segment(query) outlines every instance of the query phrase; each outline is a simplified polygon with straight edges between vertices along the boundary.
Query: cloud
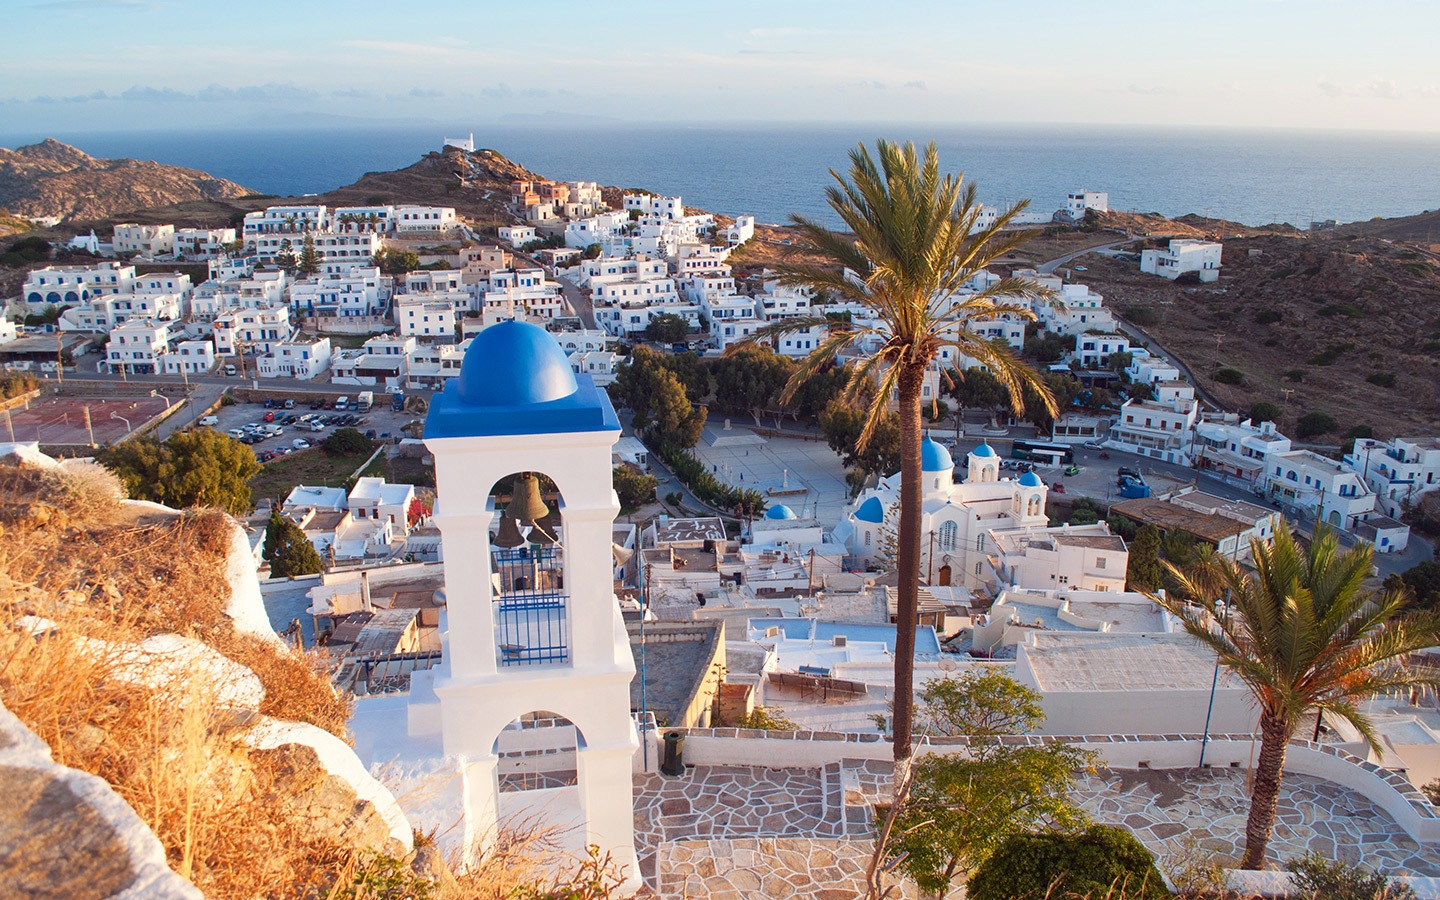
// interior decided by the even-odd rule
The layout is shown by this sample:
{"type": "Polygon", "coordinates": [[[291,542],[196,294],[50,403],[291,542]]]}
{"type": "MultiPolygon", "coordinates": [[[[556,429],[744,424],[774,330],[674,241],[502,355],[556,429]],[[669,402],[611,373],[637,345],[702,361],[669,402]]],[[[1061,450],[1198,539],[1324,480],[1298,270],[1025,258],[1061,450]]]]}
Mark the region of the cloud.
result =
{"type": "Polygon", "coordinates": [[[196,99],[207,102],[278,102],[315,100],[320,96],[317,91],[292,84],[281,84],[269,83],[264,85],[239,87],[233,88],[217,84],[211,84],[197,93],[196,99]]]}
{"type": "Polygon", "coordinates": [[[371,99],[374,97],[373,93],[367,90],[350,88],[352,89],[334,90],[330,92],[330,97],[338,99],[371,99]]]}
{"type": "Polygon", "coordinates": [[[1129,84],[1125,89],[1128,93],[1147,96],[1170,95],[1176,93],[1176,89],[1159,86],[1144,86],[1133,84],[1129,84]]]}
{"type": "Polygon", "coordinates": [[[491,87],[481,88],[480,93],[488,98],[501,100],[512,99],[515,95],[515,91],[503,82],[491,87]]]}
{"type": "Polygon", "coordinates": [[[1388,79],[1375,79],[1366,89],[1370,96],[1381,99],[1392,100],[1401,98],[1401,90],[1395,81],[1388,79]]]}
{"type": "Polygon", "coordinates": [[[916,90],[926,90],[929,88],[924,80],[913,80],[904,83],[902,87],[916,90]]]}
{"type": "Polygon", "coordinates": [[[181,102],[194,100],[196,96],[169,88],[159,88],[135,85],[119,94],[121,99],[131,101],[154,102],[181,102]]]}
{"type": "Polygon", "coordinates": [[[863,81],[856,85],[862,89],[879,90],[886,90],[887,86],[883,82],[876,80],[872,80],[870,81],[863,81]]]}
{"type": "Polygon", "coordinates": [[[1327,79],[1323,78],[1316,82],[1316,87],[1327,96],[1333,98],[1339,98],[1344,92],[1342,87],[1327,79]]]}
{"type": "Polygon", "coordinates": [[[428,99],[439,98],[444,96],[444,92],[432,89],[424,89],[417,87],[408,92],[411,98],[428,99]]]}

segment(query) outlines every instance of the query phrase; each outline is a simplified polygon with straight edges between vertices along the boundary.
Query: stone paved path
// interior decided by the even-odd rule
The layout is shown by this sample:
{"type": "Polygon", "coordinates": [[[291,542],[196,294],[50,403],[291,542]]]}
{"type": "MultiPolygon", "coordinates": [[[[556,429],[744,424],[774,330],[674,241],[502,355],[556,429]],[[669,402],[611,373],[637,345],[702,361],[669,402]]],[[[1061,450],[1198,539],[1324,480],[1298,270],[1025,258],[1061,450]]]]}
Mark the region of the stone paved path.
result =
{"type": "MultiPolygon", "coordinates": [[[[662,843],[779,837],[868,841],[873,802],[888,800],[890,765],[883,762],[851,760],[821,768],[693,767],[682,778],[637,775],[635,820],[642,872],[649,884],[657,884],[657,864],[684,854],[658,854],[662,843]]],[[[1248,797],[1244,771],[1229,769],[1206,770],[1125,770],[1082,776],[1076,784],[1076,801],[1098,821],[1127,827],[1158,856],[1173,855],[1193,843],[1231,861],[1240,856],[1248,797]]],[[[1310,776],[1286,775],[1271,854],[1280,860],[1312,849],[1330,857],[1358,861],[1391,874],[1440,875],[1440,854],[1435,847],[1421,847],[1388,815],[1358,793],[1310,776]]],[[[779,878],[788,877],[785,862],[770,861],[764,868],[779,878]]],[[[791,863],[805,855],[786,854],[791,863]]]]}

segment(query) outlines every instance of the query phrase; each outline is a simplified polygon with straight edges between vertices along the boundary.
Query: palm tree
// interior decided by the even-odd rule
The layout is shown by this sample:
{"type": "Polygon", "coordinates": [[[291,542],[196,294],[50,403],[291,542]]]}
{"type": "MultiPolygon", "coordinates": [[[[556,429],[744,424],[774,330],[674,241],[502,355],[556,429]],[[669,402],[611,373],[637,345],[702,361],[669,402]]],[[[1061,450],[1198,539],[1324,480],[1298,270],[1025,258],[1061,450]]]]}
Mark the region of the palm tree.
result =
{"type": "Polygon", "coordinates": [[[1029,239],[1029,232],[1002,232],[1027,204],[1021,203],[999,215],[991,226],[976,229],[981,210],[973,183],[962,187],[962,175],[942,175],[934,142],[924,149],[880,140],[874,157],[863,144],[851,151],[848,178],[831,169],[836,184],[827,189],[827,202],[849,232],[834,231],[807,217],[792,216],[803,248],[823,263],[790,262],[778,267],[782,283],[811,288],[836,300],[861,302],[873,312],[872,324],[839,322],[824,316],[789,319],[759,331],[751,341],[818,326],[829,328],[829,334],[795,371],[781,398],[786,404],[807,379],[831,365],[842,350],[868,338],[879,346],[853,366],[843,395],[850,403],[869,395],[867,417],[859,442],[864,447],[885,417],[891,396],[897,397],[901,431],[901,500],[897,534],[899,587],[893,728],[897,786],[905,782],[911,753],[913,702],[913,666],[921,540],[921,450],[922,382],[947,347],[986,366],[1007,389],[1016,412],[1022,411],[1027,386],[1053,412],[1054,401],[1042,378],[1005,345],[971,332],[966,325],[1007,315],[1030,321],[1036,318],[1029,301],[1053,302],[1053,293],[1028,279],[1004,278],[978,291],[965,290],[976,274],[1029,239]]]}
{"type": "Polygon", "coordinates": [[[1187,632],[1216,653],[1221,664],[1231,669],[1250,689],[1260,709],[1261,744],[1246,829],[1246,850],[1240,866],[1253,870],[1263,867],[1273,827],[1287,746],[1306,713],[1331,714],[1352,724],[1372,748],[1379,749],[1374,728],[1357,702],[1377,693],[1407,687],[1440,685],[1440,677],[1403,667],[1406,656],[1440,643],[1440,614],[1404,610],[1410,596],[1402,590],[1373,590],[1364,585],[1373,565],[1373,548],[1365,542],[1341,552],[1336,531],[1320,523],[1308,550],[1300,548],[1287,529],[1278,529],[1272,546],[1252,540],[1253,574],[1234,561],[1209,553],[1187,568],[1164,563],[1176,589],[1168,596],[1153,598],[1182,621],[1187,632]]]}

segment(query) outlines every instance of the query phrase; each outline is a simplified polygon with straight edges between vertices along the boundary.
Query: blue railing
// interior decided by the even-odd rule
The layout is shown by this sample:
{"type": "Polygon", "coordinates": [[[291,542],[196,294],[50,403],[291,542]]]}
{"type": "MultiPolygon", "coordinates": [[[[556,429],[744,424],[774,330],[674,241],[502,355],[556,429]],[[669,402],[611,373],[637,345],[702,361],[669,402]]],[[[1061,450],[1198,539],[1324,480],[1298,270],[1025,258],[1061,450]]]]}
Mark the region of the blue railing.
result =
{"type": "Polygon", "coordinates": [[[527,547],[494,552],[492,559],[500,590],[494,606],[499,665],[503,666],[550,665],[569,662],[568,594],[563,586],[563,562],[557,549],[542,547],[527,547]]]}

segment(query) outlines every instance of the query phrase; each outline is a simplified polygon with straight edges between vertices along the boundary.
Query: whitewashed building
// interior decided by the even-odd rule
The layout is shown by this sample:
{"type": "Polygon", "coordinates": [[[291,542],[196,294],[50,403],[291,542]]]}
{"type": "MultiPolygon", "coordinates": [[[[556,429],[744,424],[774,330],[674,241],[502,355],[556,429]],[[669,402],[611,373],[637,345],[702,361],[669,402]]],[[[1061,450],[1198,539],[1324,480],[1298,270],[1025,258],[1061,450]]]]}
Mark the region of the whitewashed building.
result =
{"type": "Polygon", "coordinates": [[[22,287],[22,295],[30,307],[39,308],[48,305],[70,305],[84,303],[96,297],[131,292],[136,278],[136,267],[116,262],[107,262],[91,266],[49,266],[30,271],[22,287]]]}
{"type": "Polygon", "coordinates": [[[398,235],[434,235],[447,232],[458,227],[459,223],[455,208],[420,206],[396,206],[393,219],[395,230],[398,235]]]}
{"type": "Polygon", "coordinates": [[[986,560],[998,589],[1015,588],[1039,590],[1062,590],[1073,589],[1102,592],[1121,592],[1125,590],[1128,561],[1128,550],[1121,536],[1110,533],[1107,523],[1099,522],[1091,525],[1011,530],[989,530],[988,541],[994,549],[986,560]]]}
{"type": "Polygon", "coordinates": [[[509,244],[512,248],[517,249],[536,240],[537,232],[533,226],[527,225],[508,225],[498,227],[497,233],[500,240],[509,244]]]}
{"type": "Polygon", "coordinates": [[[172,224],[146,225],[128,223],[115,225],[112,240],[113,251],[119,255],[138,255],[150,258],[174,255],[176,231],[172,224]]]}
{"type": "Polygon", "coordinates": [[[271,345],[269,353],[258,358],[256,365],[258,376],[264,378],[291,378],[301,380],[311,380],[319,376],[329,367],[332,357],[331,341],[327,336],[280,341],[271,345]]]}
{"type": "Polygon", "coordinates": [[[422,295],[405,295],[395,300],[395,317],[401,335],[430,339],[454,339],[457,332],[458,312],[453,304],[443,300],[438,301],[426,298],[422,295]]]}
{"type": "Polygon", "coordinates": [[[209,373],[215,366],[215,355],[213,342],[209,340],[182,340],[172,344],[170,349],[161,356],[162,371],[166,374],[177,375],[195,375],[209,373]]]}
{"type": "Polygon", "coordinates": [[[1222,248],[1221,243],[1189,239],[1175,239],[1170,241],[1168,249],[1146,249],[1141,252],[1140,269],[1142,273],[1157,275],[1173,280],[1188,272],[1196,272],[1201,282],[1217,282],[1221,266],[1222,248]]]}
{"type": "Polygon", "coordinates": [[[289,307],[280,306],[262,309],[243,309],[233,310],[216,318],[213,324],[213,333],[217,355],[230,355],[236,353],[238,348],[263,354],[268,353],[276,343],[289,340],[293,333],[289,307]]]}
{"type": "Polygon", "coordinates": [[[1199,404],[1195,398],[1193,385],[1183,382],[1162,382],[1155,386],[1156,397],[1153,401],[1126,400],[1105,444],[1108,447],[1185,465],[1193,464],[1191,449],[1194,426],[1198,419],[1199,404]]]}
{"type": "Polygon", "coordinates": [[[123,371],[130,374],[155,374],[160,370],[161,358],[168,352],[170,337],[170,323],[145,319],[138,319],[115,326],[110,332],[105,361],[108,371],[115,373],[123,371]]]}
{"type": "Polygon", "coordinates": [[[1393,438],[1388,441],[1357,439],[1344,459],[1344,465],[1361,476],[1375,494],[1378,508],[1387,515],[1397,518],[1419,504],[1423,495],[1440,488],[1440,436],[1393,438]]]}
{"type": "Polygon", "coordinates": [[[725,230],[725,240],[728,245],[736,246],[752,239],[755,233],[755,217],[748,215],[737,216],[732,225],[725,230]]]}
{"type": "MultiPolygon", "coordinates": [[[[958,485],[954,480],[954,464],[947,448],[927,437],[922,441],[922,533],[925,537],[920,567],[930,575],[929,583],[941,586],[958,585],[976,589],[986,584],[987,548],[984,538],[988,531],[1047,526],[1045,503],[1048,488],[1033,472],[1024,473],[1018,480],[1000,479],[999,456],[984,442],[967,456],[967,479],[958,485]]],[[[858,566],[883,565],[886,553],[893,553],[894,533],[898,523],[899,474],[882,478],[879,485],[862,493],[834,530],[835,540],[845,544],[858,566]]]]}
{"type": "Polygon", "coordinates": [[[235,243],[237,239],[237,231],[233,228],[176,228],[174,232],[173,251],[176,259],[197,260],[205,260],[217,258],[225,253],[227,245],[235,243]]]}
{"type": "Polygon", "coordinates": [[[1086,331],[1078,336],[1074,356],[1087,369],[1103,368],[1107,365],[1111,356],[1118,353],[1128,353],[1130,349],[1129,337],[1118,333],[1098,333],[1086,331]]]}
{"type": "Polygon", "coordinates": [[[1289,452],[1292,448],[1291,440],[1279,432],[1273,422],[1256,423],[1248,418],[1242,419],[1233,414],[1212,417],[1207,416],[1196,424],[1192,453],[1197,468],[1213,471],[1223,477],[1235,479],[1247,484],[1256,484],[1263,478],[1267,460],[1272,456],[1289,452]]]}
{"type": "Polygon", "coordinates": [[[377,267],[366,265],[347,266],[342,272],[321,275],[295,282],[290,289],[290,305],[297,315],[325,319],[343,319],[381,316],[384,312],[386,299],[384,292],[385,279],[377,267]]]}
{"type": "Polygon", "coordinates": [[[1070,192],[1067,196],[1064,209],[1072,219],[1082,219],[1087,211],[1108,212],[1108,192],[1091,191],[1087,189],[1070,192]]]}
{"type": "Polygon", "coordinates": [[[1310,517],[1322,520],[1342,530],[1351,531],[1356,523],[1375,511],[1376,495],[1360,475],[1339,463],[1308,450],[1295,450],[1269,457],[1265,474],[1265,494],[1285,505],[1302,511],[1310,517]]]}

